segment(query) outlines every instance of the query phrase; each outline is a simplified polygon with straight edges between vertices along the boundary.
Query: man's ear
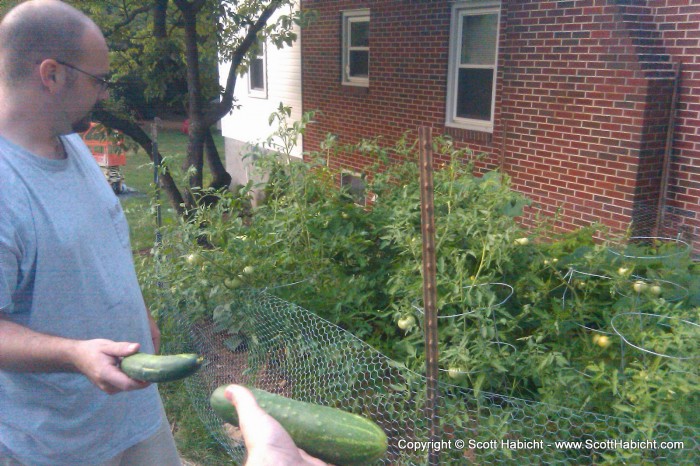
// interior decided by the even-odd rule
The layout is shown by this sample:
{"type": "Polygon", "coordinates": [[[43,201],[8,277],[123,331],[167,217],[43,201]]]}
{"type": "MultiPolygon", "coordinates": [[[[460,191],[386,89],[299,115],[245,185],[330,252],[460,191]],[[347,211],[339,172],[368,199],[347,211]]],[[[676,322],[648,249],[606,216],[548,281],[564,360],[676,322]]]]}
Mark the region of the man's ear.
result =
{"type": "Polygon", "coordinates": [[[52,59],[46,59],[39,64],[39,73],[43,87],[51,93],[55,93],[65,81],[65,73],[56,61],[52,59]]]}

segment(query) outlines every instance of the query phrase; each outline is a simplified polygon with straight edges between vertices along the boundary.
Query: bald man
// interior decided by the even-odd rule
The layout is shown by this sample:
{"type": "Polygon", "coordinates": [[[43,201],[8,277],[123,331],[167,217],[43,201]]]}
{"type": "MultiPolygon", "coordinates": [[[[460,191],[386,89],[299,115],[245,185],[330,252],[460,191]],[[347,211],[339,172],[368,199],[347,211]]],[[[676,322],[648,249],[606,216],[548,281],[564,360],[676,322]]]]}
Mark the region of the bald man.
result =
{"type": "Polygon", "coordinates": [[[181,465],[156,387],[130,378],[119,370],[119,359],[137,351],[153,353],[159,348],[159,332],[146,308],[134,270],[127,224],[121,206],[80,137],[73,133],[87,129],[92,108],[108,96],[109,57],[106,42],[98,27],[81,12],[58,0],[38,0],[22,3],[6,14],[0,25],[0,466],[71,465],[169,466],[181,465]]]}

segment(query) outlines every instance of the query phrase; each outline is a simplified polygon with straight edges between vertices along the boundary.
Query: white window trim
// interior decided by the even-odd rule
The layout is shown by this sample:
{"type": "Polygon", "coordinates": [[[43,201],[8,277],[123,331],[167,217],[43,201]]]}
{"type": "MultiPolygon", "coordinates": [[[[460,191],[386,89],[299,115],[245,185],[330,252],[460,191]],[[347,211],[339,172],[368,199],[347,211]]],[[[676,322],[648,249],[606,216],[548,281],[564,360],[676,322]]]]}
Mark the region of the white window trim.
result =
{"type": "Polygon", "coordinates": [[[262,47],[262,57],[263,77],[264,85],[263,89],[256,89],[252,87],[251,78],[252,75],[249,68],[247,79],[248,83],[248,93],[251,98],[268,99],[268,90],[267,55],[267,42],[263,40],[259,43],[262,47]]]}
{"type": "MultiPolygon", "coordinates": [[[[492,133],[494,124],[497,81],[501,13],[500,2],[486,1],[478,2],[458,3],[452,7],[448,76],[446,115],[446,126],[451,127],[492,133]],[[491,108],[491,117],[490,121],[456,117],[458,76],[463,19],[464,15],[495,13],[498,18],[498,26],[496,36],[496,46],[494,64],[494,73],[491,108]]],[[[491,66],[482,66],[482,68],[491,68],[491,66]]],[[[473,69],[480,66],[472,66],[473,69]]]]}
{"type": "MultiPolygon", "coordinates": [[[[343,11],[342,14],[342,84],[346,85],[364,87],[369,87],[369,77],[353,77],[349,76],[349,55],[351,50],[349,37],[350,29],[349,24],[353,22],[370,22],[370,9],[357,10],[343,11]]],[[[352,50],[365,50],[370,53],[370,47],[353,47],[352,50]]]]}

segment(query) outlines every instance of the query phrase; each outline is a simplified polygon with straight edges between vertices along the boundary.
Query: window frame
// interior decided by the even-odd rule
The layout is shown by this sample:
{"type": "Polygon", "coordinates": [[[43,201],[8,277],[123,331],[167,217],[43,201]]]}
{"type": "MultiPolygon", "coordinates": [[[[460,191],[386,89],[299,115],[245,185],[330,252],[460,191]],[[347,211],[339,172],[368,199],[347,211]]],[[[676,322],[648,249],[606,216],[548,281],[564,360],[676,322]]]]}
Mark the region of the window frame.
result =
{"type": "Polygon", "coordinates": [[[368,22],[368,33],[369,35],[370,15],[370,9],[359,9],[357,10],[342,11],[342,39],[341,82],[343,85],[363,87],[369,87],[369,71],[371,47],[351,47],[351,29],[350,25],[355,22],[368,22]],[[368,73],[368,77],[358,77],[350,76],[349,70],[350,56],[350,51],[366,51],[368,55],[367,61],[368,73]]]}
{"type": "Polygon", "coordinates": [[[254,88],[252,82],[252,59],[249,65],[248,73],[248,93],[250,97],[254,98],[267,99],[268,97],[267,49],[267,44],[265,39],[258,39],[258,44],[261,49],[254,59],[255,60],[259,59],[262,61],[263,79],[263,88],[254,88]]]}
{"type": "Polygon", "coordinates": [[[498,68],[498,60],[500,36],[501,13],[500,2],[488,1],[470,3],[458,3],[452,6],[448,70],[446,108],[446,126],[451,127],[492,133],[494,125],[498,68]],[[461,57],[463,17],[468,16],[484,15],[486,14],[496,14],[497,20],[495,56],[493,65],[468,65],[464,66],[460,63],[461,57]],[[462,68],[475,69],[493,69],[493,78],[491,94],[491,112],[489,121],[457,116],[459,73],[462,68]]]}

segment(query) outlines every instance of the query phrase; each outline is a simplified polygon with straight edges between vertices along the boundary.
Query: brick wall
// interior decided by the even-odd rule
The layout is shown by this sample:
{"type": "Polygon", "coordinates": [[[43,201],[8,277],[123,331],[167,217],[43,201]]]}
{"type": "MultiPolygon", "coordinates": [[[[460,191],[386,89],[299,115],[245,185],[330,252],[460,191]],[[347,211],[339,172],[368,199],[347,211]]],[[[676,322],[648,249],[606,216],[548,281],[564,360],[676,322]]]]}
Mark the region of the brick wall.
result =
{"type": "MultiPolygon", "coordinates": [[[[394,0],[372,1],[341,1],[305,0],[302,6],[319,11],[319,20],[302,32],[303,96],[305,110],[318,109],[324,113],[316,119],[319,123],[310,128],[305,139],[305,150],[315,150],[328,131],[336,134],[342,142],[354,142],[361,138],[381,135],[389,144],[410,129],[415,137],[417,128],[422,125],[432,125],[440,132],[444,132],[446,83],[450,19],[450,7],[446,1],[409,2],[394,0]],[[341,67],[341,10],[371,8],[370,32],[370,88],[358,88],[340,85],[341,67]],[[405,21],[410,12],[411,22],[405,21]]],[[[337,161],[347,167],[360,169],[368,162],[358,157],[351,157],[337,161]]]]}
{"type": "MultiPolygon", "coordinates": [[[[451,4],[448,0],[303,0],[302,6],[319,12],[319,20],[302,33],[303,109],[323,111],[305,137],[305,150],[316,150],[327,132],[335,133],[343,143],[381,134],[388,144],[408,130],[414,135],[420,125],[432,126],[434,134],[450,134],[458,143],[489,155],[481,169],[503,168],[512,178],[516,189],[528,195],[546,213],[560,212],[560,229],[572,229],[598,221],[624,231],[636,216],[635,226],[640,234],[650,231],[655,220],[672,85],[669,68],[673,56],[662,49],[675,40],[698,67],[697,16],[685,15],[697,28],[684,30],[683,41],[694,35],[694,46],[682,45],[676,28],[659,31],[655,21],[664,14],[668,25],[677,20],[668,9],[673,0],[642,2],[612,0],[531,1],[503,0],[502,5],[494,131],[490,134],[444,127],[451,4]],[[370,8],[370,85],[368,89],[341,86],[341,10],[370,8]]],[[[696,212],[682,220],[697,230],[698,182],[687,169],[698,171],[698,105],[689,101],[700,96],[696,88],[686,92],[672,166],[674,181],[669,205],[675,213],[696,212]]],[[[358,170],[368,163],[360,157],[351,155],[334,163],[358,170]]],[[[691,75],[698,80],[700,71],[691,75]]]]}
{"type": "Polygon", "coordinates": [[[673,61],[682,63],[682,70],[678,109],[675,129],[668,198],[668,211],[672,221],[676,222],[687,237],[694,239],[696,252],[700,252],[700,18],[700,3],[696,0],[650,0],[649,4],[654,9],[655,21],[658,26],[665,50],[671,56],[673,61]]]}

